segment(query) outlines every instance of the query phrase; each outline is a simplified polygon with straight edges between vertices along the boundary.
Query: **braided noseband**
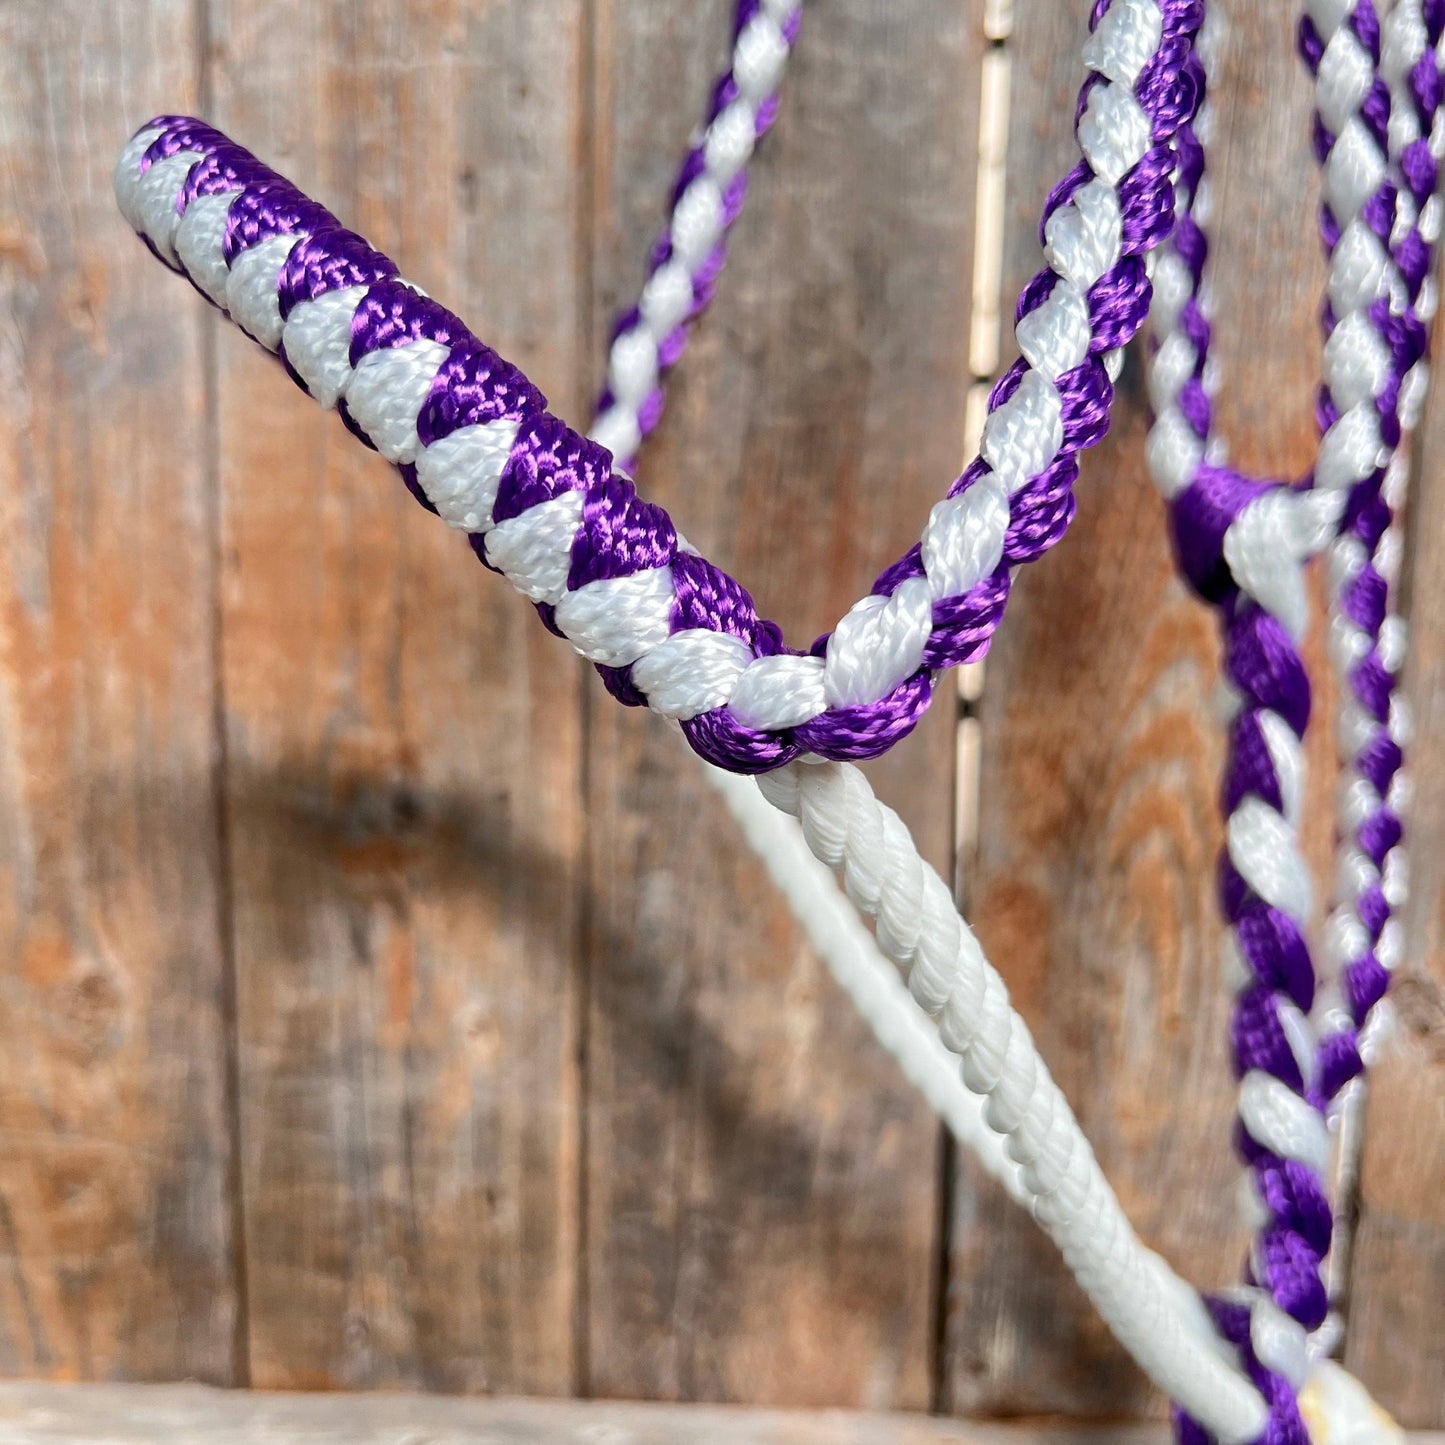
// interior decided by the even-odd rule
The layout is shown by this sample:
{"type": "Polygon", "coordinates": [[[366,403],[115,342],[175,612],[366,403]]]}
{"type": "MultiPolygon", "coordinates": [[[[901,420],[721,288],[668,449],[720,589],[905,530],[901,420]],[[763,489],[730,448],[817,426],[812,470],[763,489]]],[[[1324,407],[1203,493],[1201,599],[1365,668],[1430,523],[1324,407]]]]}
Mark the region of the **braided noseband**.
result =
{"type": "MultiPolygon", "coordinates": [[[[260,343],[281,356],[294,379],[400,470],[419,501],[468,535],[479,557],[537,605],[545,623],[600,669],[613,696],[675,718],[699,755],[732,771],[765,772],[806,754],[844,761],[878,756],[911,730],[931,700],[934,672],[982,657],[1006,605],[1012,569],[1056,544],[1071,520],[1078,453],[1105,435],[1120,349],[1143,324],[1151,295],[1144,260],[1173,226],[1172,138],[1196,105],[1200,81],[1190,42],[1202,18],[1202,0],[1121,0],[1100,15],[1086,54],[1093,73],[1081,93],[1078,132],[1083,159],[1049,198],[1042,230],[1050,264],[1027,287],[1017,325],[1023,357],[994,388],[980,455],[933,510],[920,541],[829,634],[804,653],[789,650],[740,585],[685,544],[663,509],[643,501],[604,447],[567,429],[523,375],[476,339],[454,315],[401,280],[396,265],[215,130],[190,118],[162,117],[139,131],[116,171],[125,216],[166,263],[181,270],[260,343]]],[[[682,272],[694,265],[701,242],[681,259],[647,336],[676,319],[682,272]]],[[[749,18],[747,34],[772,27],[780,51],[786,34],[766,8],[749,18]]],[[[725,223],[725,204],[698,231],[710,237],[725,223]]],[[[717,194],[711,180],[684,193],[717,194]]]]}

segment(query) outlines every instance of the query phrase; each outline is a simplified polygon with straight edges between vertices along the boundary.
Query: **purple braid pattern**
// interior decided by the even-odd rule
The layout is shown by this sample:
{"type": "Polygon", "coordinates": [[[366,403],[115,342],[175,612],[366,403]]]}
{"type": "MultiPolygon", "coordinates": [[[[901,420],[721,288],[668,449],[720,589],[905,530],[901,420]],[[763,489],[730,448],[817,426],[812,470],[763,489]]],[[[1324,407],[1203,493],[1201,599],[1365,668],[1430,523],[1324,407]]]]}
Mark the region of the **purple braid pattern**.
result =
{"type": "MultiPolygon", "coordinates": [[[[1387,857],[1404,836],[1401,820],[1389,803],[1391,787],[1402,766],[1402,749],[1391,727],[1397,671],[1387,663],[1380,646],[1388,612],[1389,583],[1376,564],[1394,515],[1386,492],[1387,468],[1380,468],[1350,492],[1340,528],[1344,545],[1335,550],[1347,564],[1351,553],[1360,560],[1335,597],[1341,618],[1360,644],[1347,661],[1345,682],[1350,694],[1369,724],[1369,739],[1351,748],[1346,763],[1379,800],[1350,829],[1344,825],[1337,846],[1352,850],[1365,862],[1357,893],[1340,911],[1335,942],[1343,953],[1339,990],[1351,1025],[1328,1033],[1320,1040],[1320,1087],[1326,1101],[1333,1102],[1365,1069],[1360,1046],[1361,1033],[1388,988],[1390,973],[1382,959],[1382,937],[1393,911],[1383,880],[1387,857]]],[[[1401,207],[1410,224],[1390,252],[1405,291],[1403,315],[1391,317],[1401,358],[1416,367],[1423,373],[1428,352],[1427,289],[1435,267],[1435,244],[1422,232],[1421,218],[1439,192],[1439,166],[1431,143],[1445,96],[1438,53],[1445,30],[1445,0],[1420,0],[1424,49],[1403,80],[1418,133],[1400,149],[1397,162],[1401,207]]],[[[1400,401],[1393,416],[1382,415],[1382,437],[1391,449],[1400,446],[1400,401]]],[[[1301,26],[1300,47],[1313,69],[1318,63],[1318,38],[1306,24],[1301,26]]]]}
{"type": "Polygon", "coordinates": [[[664,377],[684,356],[692,325],[709,306],[727,259],[728,234],[742,211],[748,189],[747,163],[755,147],[773,126],[779,110],[777,87],[801,26],[801,0],[738,0],[732,31],[734,50],[729,66],[713,84],[708,108],[672,186],[670,220],[652,246],[642,298],[616,318],[612,333],[608,380],[596,403],[593,437],[613,450],[622,469],[631,471],[641,444],[660,423],[665,405],[664,377]]]}
{"type": "MultiPolygon", "coordinates": [[[[520,377],[438,304],[396,281],[394,265],[212,129],[187,118],[164,118],[143,132],[149,144],[116,183],[133,220],[163,258],[192,221],[186,184],[197,165],[215,173],[214,202],[231,195],[223,226],[227,260],[215,276],[210,265],[180,266],[263,342],[294,363],[289,331],[300,303],[308,325],[350,325],[349,352],[307,388],[338,407],[346,424],[398,464],[415,495],[422,458],[439,444],[492,418],[517,428],[490,513],[467,524],[477,553],[497,567],[507,510],[569,501],[579,519],[563,592],[535,588],[544,619],[601,667],[610,689],[625,702],[654,701],[650,650],[671,643],[670,662],[705,633],[719,634],[709,666],[737,641],[719,669],[741,654],[744,680],[759,663],[831,667],[840,633],[819,640],[809,653],[790,652],[735,580],[679,545],[667,514],[638,498],[605,449],[578,436],[545,410],[535,389],[514,382],[503,401],[491,394],[496,376],[520,377]],[[428,359],[431,375],[407,379],[420,412],[413,437],[383,442],[356,418],[355,386],[386,373],[382,355],[393,347],[428,359]],[[598,605],[597,583],[625,584],[629,605],[643,615],[623,641],[598,605]],[[257,286],[273,256],[280,271],[269,296],[254,294],[257,286]],[[662,587],[672,589],[667,615],[656,612],[662,587]]],[[[1094,203],[1106,184],[1119,209],[1116,248],[1087,291],[1089,344],[1082,360],[1056,379],[1059,436],[1046,449],[1012,431],[1011,401],[1040,379],[1023,360],[1010,369],[993,392],[994,456],[1031,459],[1011,485],[996,565],[976,582],[932,598],[902,679],[859,684],[856,700],[840,688],[795,723],[756,727],[729,707],[725,684],[713,690],[717,703],[674,712],[696,752],[735,772],[766,772],[806,753],[846,762],[879,755],[911,730],[931,700],[934,671],[983,656],[1005,608],[1012,568],[1041,555],[1061,538],[1072,516],[1078,453],[1104,436],[1113,398],[1112,355],[1138,331],[1151,298],[1144,257],[1167,237],[1173,225],[1172,139],[1197,105],[1199,78],[1192,42],[1202,20],[1202,0],[1165,0],[1157,6],[1159,43],[1141,62],[1128,102],[1147,128],[1135,162],[1107,183],[1083,162],[1053,191],[1045,211],[1045,233],[1056,250],[1073,233],[1050,224],[1076,218],[1076,198],[1094,203]]],[[[923,547],[916,547],[879,579],[861,622],[930,596],[923,547]]],[[[1046,269],[1024,290],[1020,320],[1046,305],[1063,279],[1046,269]]],[[[1091,100],[1105,82],[1097,73],[1085,85],[1079,106],[1081,145],[1087,120],[1095,149],[1103,145],[1091,100]]],[[[980,459],[952,486],[949,497],[972,504],[966,495],[995,469],[980,459]]],[[[394,427],[400,400],[371,398],[380,422],[394,427]]],[[[199,222],[194,253],[209,257],[210,240],[199,222]]],[[[854,646],[867,663],[879,650],[854,646]]],[[[1109,13],[1102,3],[1094,11],[1096,27],[1109,13]]]]}
{"type": "MultiPolygon", "coordinates": [[[[1216,1297],[1205,1299],[1208,1310],[1221,1337],[1234,1348],[1247,1376],[1262,1396],[1269,1410],[1269,1423],[1259,1445],[1311,1445],[1293,1388],[1283,1376],[1263,1365],[1257,1356],[1252,1338],[1252,1313],[1248,1304],[1216,1297]]],[[[1215,1445],[1214,1438],[1197,1422],[1176,1408],[1173,1413],[1177,1440],[1183,1445],[1215,1445]]]]}
{"type": "MultiPolygon", "coordinates": [[[[1192,211],[1205,169],[1204,150],[1191,125],[1178,134],[1180,217],[1166,266],[1183,264],[1186,294],[1172,316],[1175,346],[1154,401],[1174,430],[1158,429],[1160,451],[1194,459],[1191,476],[1173,476],[1163,455],[1156,470],[1168,494],[1179,567],[1195,591],[1221,611],[1226,673],[1241,698],[1230,732],[1222,804],[1230,821],[1253,799],[1293,833],[1296,802],[1280,769],[1280,723],[1298,748],[1308,723],[1311,697],[1291,614],[1283,620],[1234,576],[1227,548],[1227,534],[1273,506],[1277,514],[1302,494],[1288,483],[1249,477],[1220,463],[1211,444],[1212,403],[1205,381],[1212,328],[1199,299],[1209,244],[1192,211]],[[1179,375],[1180,355],[1193,358],[1189,375],[1179,375]]],[[[1220,873],[1222,906],[1249,977],[1236,997],[1230,1030],[1237,1074],[1283,1087],[1320,1120],[1358,1057],[1356,1029],[1312,1053],[1305,1022],[1315,1001],[1315,976],[1302,928],[1308,898],[1262,897],[1250,880],[1268,877],[1249,866],[1231,828],[1220,873]]],[[[1306,1332],[1323,1324],[1330,1306],[1320,1267],[1330,1245],[1332,1215],[1311,1149],[1291,1158],[1251,1132],[1243,1103],[1238,1140],[1265,1216],[1251,1255],[1247,1278],[1306,1332]]],[[[1383,448],[1399,446],[1401,383],[1423,355],[1425,330],[1413,308],[1432,259],[1416,228],[1389,253],[1410,284],[1402,315],[1382,293],[1364,311],[1388,361],[1388,374],[1371,401],[1383,448]]],[[[1389,149],[1390,94],[1380,75],[1382,30],[1370,0],[1359,0],[1328,42],[1307,16],[1300,26],[1300,50],[1317,79],[1329,43],[1359,48],[1374,77],[1349,119],[1352,146],[1368,144],[1382,161],[1389,149]]],[[[1249,1332],[1249,1307],[1218,1300],[1212,1306],[1218,1326],[1239,1346],[1245,1367],[1270,1404],[1269,1445],[1306,1445],[1296,1397],[1297,1382],[1257,1356],[1249,1332]]],[[[1382,163],[1380,184],[1353,215],[1336,215],[1327,199],[1320,228],[1332,260],[1348,231],[1353,254],[1388,252],[1399,196],[1394,178],[1382,163]]],[[[1385,727],[1387,701],[1379,697],[1386,670],[1372,652],[1350,679],[1369,690],[1370,714],[1380,722],[1385,744],[1360,763],[1387,787],[1400,755],[1385,727]]],[[[1378,526],[1385,467],[1379,459],[1344,501],[1342,527],[1378,526]]],[[[1345,604],[1380,627],[1384,602],[1383,579],[1373,572],[1345,604]]],[[[1345,992],[1365,1009],[1380,995],[1372,957],[1346,973],[1345,992]]],[[[1325,386],[1316,409],[1326,439],[1358,397],[1340,400],[1325,386]]],[[[1369,822],[1373,844],[1388,849],[1399,837],[1398,819],[1377,817],[1369,822]]],[[[1326,169],[1338,139],[1317,113],[1314,151],[1326,169]]],[[[1417,69],[1422,104],[1435,103],[1433,57],[1417,69]]],[[[1434,184],[1434,166],[1411,157],[1420,195],[1434,184]]],[[[1195,1422],[1180,1418],[1180,1436],[1192,1445],[1207,1438],[1195,1422]]],[[[1340,322],[1328,306],[1323,317],[1327,342],[1340,322]]]]}

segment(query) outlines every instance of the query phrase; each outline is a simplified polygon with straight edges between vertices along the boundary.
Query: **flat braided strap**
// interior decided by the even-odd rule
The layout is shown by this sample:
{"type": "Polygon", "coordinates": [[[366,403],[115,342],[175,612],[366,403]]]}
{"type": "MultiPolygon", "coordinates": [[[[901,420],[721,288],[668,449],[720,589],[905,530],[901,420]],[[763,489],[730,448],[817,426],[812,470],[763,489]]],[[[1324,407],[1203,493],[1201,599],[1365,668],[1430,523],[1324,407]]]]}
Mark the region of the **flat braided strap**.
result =
{"type": "Polygon", "coordinates": [[[1202,0],[1120,0],[1096,5],[1076,128],[1084,160],[1051,193],[1042,229],[1049,266],[1024,289],[1017,331],[1023,357],[995,387],[979,456],[933,510],[921,540],[827,636],[804,653],[786,649],[777,626],[760,618],[744,588],[685,544],[662,509],[642,501],[606,449],[565,427],[524,375],[476,339],[456,317],[400,279],[396,265],[220,133],[196,119],[164,116],[136,133],[117,166],[116,191],[125,216],[157,253],[285,363],[296,381],[399,469],[419,501],[468,535],[478,556],[537,604],[545,622],[597,666],[616,697],[677,719],[695,751],[729,771],[766,772],[807,753],[838,761],[876,757],[912,730],[929,703],[936,671],[982,657],[1004,612],[1013,568],[1054,546],[1071,520],[1079,453],[1106,433],[1120,348],[1139,330],[1150,303],[1146,258],[1168,235],[1173,221],[1172,138],[1193,113],[1200,85],[1191,44],[1202,20],[1202,0]]]}

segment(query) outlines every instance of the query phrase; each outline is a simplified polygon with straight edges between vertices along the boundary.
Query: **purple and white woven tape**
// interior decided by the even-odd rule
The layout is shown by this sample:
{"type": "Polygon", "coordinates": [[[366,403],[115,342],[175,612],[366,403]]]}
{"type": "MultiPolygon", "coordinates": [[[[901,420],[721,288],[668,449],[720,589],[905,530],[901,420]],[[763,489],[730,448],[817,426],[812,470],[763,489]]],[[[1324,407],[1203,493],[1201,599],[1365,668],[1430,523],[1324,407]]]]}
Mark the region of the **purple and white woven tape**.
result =
{"type": "Polygon", "coordinates": [[[691,325],[708,306],[726,262],[728,233],[742,211],[748,188],[747,164],[758,142],[771,127],[778,113],[778,88],[801,25],[802,0],[739,0],[734,23],[732,63],[711,88],[709,110],[693,139],[674,185],[670,220],[651,248],[646,282],[637,303],[617,318],[609,351],[606,385],[598,401],[590,437],[611,451],[622,469],[631,472],[640,445],[660,422],[665,402],[662,377],[683,357],[691,325]]]}
{"type": "Polygon", "coordinates": [[[116,190],[126,216],[157,253],[282,359],[305,388],[397,466],[421,502],[469,535],[479,556],[537,603],[545,621],[601,670],[615,696],[677,718],[696,752],[731,771],[763,772],[807,753],[845,761],[880,755],[911,730],[930,702],[935,671],[983,656],[1005,608],[1012,569],[1057,543],[1071,519],[1078,454],[1106,432],[1119,348],[1135,334],[1149,307],[1146,259],[1173,223],[1172,136],[1193,114],[1199,88],[1191,42],[1202,20],[1202,0],[1118,0],[1096,6],[1076,129],[1084,159],[1050,195],[1042,231],[1050,266],[1024,290],[1017,329],[1023,357],[994,389],[980,455],[933,511],[922,539],[830,633],[805,652],[790,651],[739,584],[681,543],[665,512],[641,500],[605,449],[564,427],[525,377],[474,338],[456,317],[400,279],[394,264],[218,132],[192,118],[164,117],[138,132],[117,167],[116,190]]]}
{"type": "MultiPolygon", "coordinates": [[[[1323,1325],[1330,1306],[1319,1268],[1330,1244],[1331,1218],[1322,1177],[1329,1153],[1324,1115],[1345,1082],[1359,1072],[1358,1027],[1383,990],[1384,970],[1369,952],[1388,910],[1367,902],[1374,929],[1345,965],[1342,983],[1351,1018],[1317,1046],[1310,1018],[1317,986],[1303,931],[1311,907],[1309,880],[1298,846],[1303,737],[1310,706],[1308,679],[1297,646],[1307,614],[1302,566],[1338,527],[1352,535],[1367,513],[1371,553],[1389,520],[1380,489],[1401,438],[1402,396],[1422,385],[1426,332],[1419,311],[1434,253],[1419,224],[1436,186],[1428,140],[1439,108],[1438,21],[1428,23],[1417,0],[1396,6],[1385,35],[1370,3],[1308,5],[1299,44],[1317,85],[1316,152],[1326,177],[1322,232],[1331,258],[1324,385],[1318,408],[1322,439],[1311,492],[1232,471],[1211,431],[1209,322],[1200,297],[1208,246],[1195,212],[1204,208],[1204,151],[1191,125],[1178,134],[1180,215],[1174,238],[1159,264],[1156,327],[1163,338],[1151,366],[1151,394],[1158,418],[1150,440],[1150,465],[1170,502],[1179,564],[1196,590],[1221,610],[1226,671],[1237,693],[1223,798],[1228,824],[1221,894],[1242,968],[1231,1024],[1240,1088],[1240,1147],[1253,1173],[1257,1233],[1248,1278],[1264,1293],[1214,1304],[1216,1323],[1240,1347],[1245,1366],[1271,1405],[1270,1442],[1306,1440],[1296,1401],[1310,1354],[1307,1334],[1323,1325]],[[1391,125],[1391,66],[1411,93],[1413,127],[1391,125]]],[[[1365,642],[1354,647],[1348,679],[1374,729],[1350,759],[1370,787],[1359,825],[1368,862],[1377,871],[1401,832],[1387,798],[1401,759],[1389,709],[1389,673],[1376,650],[1386,603],[1384,579],[1360,565],[1361,590],[1336,589],[1344,617],[1365,642]]],[[[1202,1441],[1204,1432],[1185,1419],[1182,1438],[1202,1441]]]]}

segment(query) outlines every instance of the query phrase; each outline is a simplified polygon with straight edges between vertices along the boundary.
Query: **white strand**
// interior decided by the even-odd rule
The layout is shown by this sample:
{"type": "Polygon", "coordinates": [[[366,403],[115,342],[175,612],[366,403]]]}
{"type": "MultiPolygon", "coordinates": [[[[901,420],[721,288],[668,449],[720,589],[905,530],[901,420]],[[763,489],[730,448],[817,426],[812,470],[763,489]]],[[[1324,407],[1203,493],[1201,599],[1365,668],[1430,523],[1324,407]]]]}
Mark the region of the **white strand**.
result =
{"type": "MultiPolygon", "coordinates": [[[[937,1022],[941,1042],[962,1061],[962,1083],[984,1103],[983,1120],[1003,1140],[1038,1219],[1117,1338],[1150,1378],[1226,1445],[1239,1445],[1260,1435],[1268,1411],[1219,1339],[1196,1293],[1139,1241],[1107,1183],[1082,1131],[1034,1045],[1026,1025],[1009,1003],[1006,987],[955,908],[948,887],[919,855],[904,823],[876,798],[859,768],[837,763],[795,763],[759,779],[763,795],[776,807],[802,819],[803,836],[816,859],[842,873],[847,897],[877,922],[877,945],[902,969],[912,999],[937,1022]]],[[[838,951],[811,926],[818,899],[798,882],[796,855],[775,871],[831,965],[838,951]]],[[[864,1014],[872,1025],[894,1026],[882,1011],[864,1014]]]]}

